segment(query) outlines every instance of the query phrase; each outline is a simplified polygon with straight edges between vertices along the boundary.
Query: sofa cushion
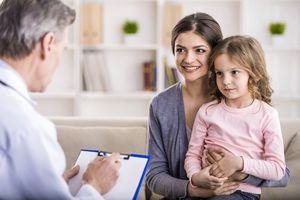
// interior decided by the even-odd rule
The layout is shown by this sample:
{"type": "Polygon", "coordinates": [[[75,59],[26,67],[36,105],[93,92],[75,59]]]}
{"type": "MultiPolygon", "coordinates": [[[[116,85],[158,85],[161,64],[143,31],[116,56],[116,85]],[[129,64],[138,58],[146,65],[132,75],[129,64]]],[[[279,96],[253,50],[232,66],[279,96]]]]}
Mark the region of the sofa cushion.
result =
{"type": "Polygon", "coordinates": [[[296,199],[298,200],[300,196],[300,192],[299,188],[300,184],[300,170],[299,172],[300,166],[300,137],[299,133],[296,133],[289,143],[285,156],[287,165],[289,167],[291,175],[290,180],[290,181],[287,187],[283,188],[264,188],[263,191],[262,199],[265,200],[280,200],[285,199],[292,200],[296,199]]]}
{"type": "Polygon", "coordinates": [[[299,130],[299,125],[300,121],[297,119],[283,119],[281,120],[281,124],[283,139],[285,150],[285,154],[290,144],[292,139],[299,130]]]}
{"type": "MultiPolygon", "coordinates": [[[[293,162],[298,159],[300,159],[300,134],[298,133],[296,133],[294,137],[292,139],[288,148],[286,152],[286,158],[287,162],[293,162]]],[[[300,166],[300,161],[299,163],[299,168],[300,166]]]]}
{"type": "Polygon", "coordinates": [[[65,153],[67,161],[67,167],[70,168],[74,163],[79,153],[80,149],[97,149],[107,151],[126,153],[146,154],[146,145],[147,141],[146,134],[147,129],[144,127],[86,127],[82,127],[64,126],[60,125],[56,126],[58,134],[58,140],[62,147],[65,153]]]}
{"type": "Polygon", "coordinates": [[[299,199],[300,195],[300,150],[300,134],[298,133],[297,133],[291,142],[288,149],[287,148],[286,157],[287,164],[291,171],[291,175],[290,182],[288,186],[288,190],[285,192],[290,192],[294,195],[289,195],[295,199],[299,199]]]}

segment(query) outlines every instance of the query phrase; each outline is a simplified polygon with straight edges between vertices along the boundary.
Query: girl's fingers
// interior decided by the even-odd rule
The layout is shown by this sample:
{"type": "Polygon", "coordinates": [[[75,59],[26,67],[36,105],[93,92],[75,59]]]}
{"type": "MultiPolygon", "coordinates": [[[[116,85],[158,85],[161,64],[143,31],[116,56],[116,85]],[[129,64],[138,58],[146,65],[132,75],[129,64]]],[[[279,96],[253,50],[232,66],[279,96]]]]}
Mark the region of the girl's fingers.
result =
{"type": "Polygon", "coordinates": [[[218,164],[216,163],[215,163],[210,167],[209,172],[211,175],[212,173],[212,172],[216,170],[218,168],[218,164]]]}
{"type": "Polygon", "coordinates": [[[209,154],[207,154],[206,161],[208,165],[211,165],[215,163],[216,162],[213,157],[209,154]]]}
{"type": "Polygon", "coordinates": [[[223,176],[223,172],[222,171],[218,166],[217,164],[214,164],[212,168],[210,170],[210,174],[219,178],[223,176]]]}

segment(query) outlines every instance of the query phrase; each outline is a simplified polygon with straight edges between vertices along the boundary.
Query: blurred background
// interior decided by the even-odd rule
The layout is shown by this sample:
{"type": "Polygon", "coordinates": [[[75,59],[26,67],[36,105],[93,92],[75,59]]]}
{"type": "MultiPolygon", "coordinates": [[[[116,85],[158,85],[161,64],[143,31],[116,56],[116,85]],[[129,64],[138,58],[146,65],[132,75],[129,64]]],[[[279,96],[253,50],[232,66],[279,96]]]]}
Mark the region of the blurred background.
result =
{"type": "Polygon", "coordinates": [[[273,104],[279,111],[281,118],[300,117],[300,21],[300,0],[169,0],[64,0],[64,2],[74,8],[77,12],[77,19],[69,32],[69,43],[59,68],[47,92],[43,94],[32,94],[32,98],[38,103],[37,109],[47,116],[92,116],[115,117],[147,116],[150,102],[154,95],[181,79],[175,67],[174,60],[170,47],[170,37],[171,29],[178,20],[184,16],[196,12],[205,12],[211,15],[220,23],[225,37],[238,34],[250,35],[258,39],[264,48],[266,60],[274,91],[273,104]]]}

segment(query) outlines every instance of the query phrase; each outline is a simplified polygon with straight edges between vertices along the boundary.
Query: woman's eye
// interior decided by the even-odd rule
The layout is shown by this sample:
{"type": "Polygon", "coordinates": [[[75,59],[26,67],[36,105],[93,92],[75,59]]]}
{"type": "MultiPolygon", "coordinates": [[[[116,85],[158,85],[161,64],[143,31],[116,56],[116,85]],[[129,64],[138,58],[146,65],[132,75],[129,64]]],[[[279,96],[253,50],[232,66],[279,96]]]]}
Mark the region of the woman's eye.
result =
{"type": "Polygon", "coordinates": [[[182,48],[177,48],[176,51],[176,53],[180,53],[184,51],[182,48]]]}
{"type": "Polygon", "coordinates": [[[205,53],[207,51],[203,49],[196,49],[196,52],[199,53],[205,53]]]}

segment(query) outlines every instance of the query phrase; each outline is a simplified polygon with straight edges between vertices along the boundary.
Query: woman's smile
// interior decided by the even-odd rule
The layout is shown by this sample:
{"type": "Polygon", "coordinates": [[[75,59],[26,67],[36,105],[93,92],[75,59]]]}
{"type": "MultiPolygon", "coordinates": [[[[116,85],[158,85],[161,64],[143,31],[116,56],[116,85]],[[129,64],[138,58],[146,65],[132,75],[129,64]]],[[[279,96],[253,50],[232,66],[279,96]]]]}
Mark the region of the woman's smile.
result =
{"type": "Polygon", "coordinates": [[[198,68],[199,70],[201,66],[188,66],[190,65],[186,66],[188,65],[183,65],[182,67],[185,72],[192,73],[198,70],[198,68]]]}

